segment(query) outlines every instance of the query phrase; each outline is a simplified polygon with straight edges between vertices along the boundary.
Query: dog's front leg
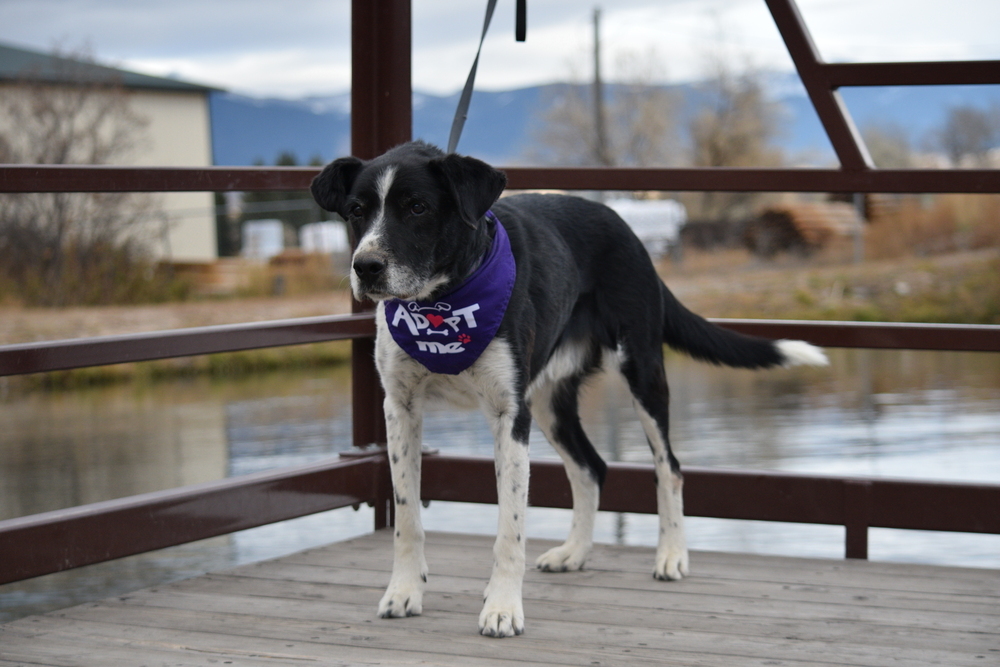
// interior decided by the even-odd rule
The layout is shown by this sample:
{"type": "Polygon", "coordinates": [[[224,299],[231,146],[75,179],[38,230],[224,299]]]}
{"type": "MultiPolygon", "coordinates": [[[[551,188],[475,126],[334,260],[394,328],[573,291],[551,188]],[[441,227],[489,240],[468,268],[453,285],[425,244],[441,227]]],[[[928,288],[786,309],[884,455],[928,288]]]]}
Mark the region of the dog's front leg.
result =
{"type": "Polygon", "coordinates": [[[494,637],[505,637],[522,634],[524,630],[524,615],[522,599],[522,586],[525,568],[525,543],[524,532],[530,462],[528,452],[527,439],[519,440],[512,436],[511,428],[506,429],[506,435],[498,435],[495,446],[495,461],[499,508],[498,531],[494,547],[494,558],[492,574],[484,594],[484,606],[479,618],[479,627],[481,634],[494,637]]]}
{"type": "Polygon", "coordinates": [[[424,535],[420,514],[420,487],[422,418],[421,401],[412,394],[405,401],[391,395],[386,398],[384,405],[386,418],[388,449],[395,504],[394,560],[390,582],[378,608],[379,617],[386,618],[420,615],[422,611],[422,599],[428,571],[424,555],[424,535]]]}
{"type": "Polygon", "coordinates": [[[484,593],[484,604],[478,623],[480,633],[485,636],[506,637],[523,634],[524,630],[522,587],[525,569],[525,542],[524,533],[529,474],[528,434],[530,430],[531,416],[520,384],[516,358],[507,342],[498,338],[493,341],[473,367],[468,371],[494,435],[495,467],[498,496],[498,530],[494,548],[493,572],[484,593]]]}

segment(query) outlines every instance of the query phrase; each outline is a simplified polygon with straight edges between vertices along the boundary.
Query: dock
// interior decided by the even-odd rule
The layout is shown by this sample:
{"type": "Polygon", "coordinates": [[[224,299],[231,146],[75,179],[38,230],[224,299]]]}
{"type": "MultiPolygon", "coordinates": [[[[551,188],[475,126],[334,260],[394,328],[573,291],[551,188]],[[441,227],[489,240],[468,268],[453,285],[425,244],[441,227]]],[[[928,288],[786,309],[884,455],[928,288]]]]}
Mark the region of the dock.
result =
{"type": "MultiPolygon", "coordinates": [[[[502,640],[478,636],[476,623],[492,561],[492,538],[439,532],[427,535],[427,559],[431,571],[421,617],[381,620],[374,614],[392,565],[391,531],[381,530],[356,539],[16,621],[0,627],[0,665],[88,666],[145,665],[611,665],[755,666],[1000,665],[1000,571],[849,560],[824,560],[708,552],[692,552],[692,576],[680,582],[660,582],[652,579],[653,548],[598,545],[583,572],[554,574],[528,570],[524,586],[526,634],[502,640]]],[[[528,543],[529,563],[554,542],[534,539],[528,543]]]]}

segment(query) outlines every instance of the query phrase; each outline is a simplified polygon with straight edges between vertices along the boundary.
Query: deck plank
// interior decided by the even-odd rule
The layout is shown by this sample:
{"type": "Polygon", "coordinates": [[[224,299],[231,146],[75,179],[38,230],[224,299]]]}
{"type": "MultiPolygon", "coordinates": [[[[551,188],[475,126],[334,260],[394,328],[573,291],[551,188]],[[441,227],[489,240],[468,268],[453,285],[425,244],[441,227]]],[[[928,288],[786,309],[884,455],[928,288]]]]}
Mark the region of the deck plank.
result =
{"type": "MultiPolygon", "coordinates": [[[[562,620],[628,627],[642,626],[669,631],[677,629],[738,635],[785,638],[797,632],[799,637],[810,637],[824,641],[838,641],[850,636],[857,628],[857,619],[844,620],[830,619],[824,624],[805,624],[793,617],[732,612],[708,613],[690,610],[651,613],[648,608],[629,606],[619,601],[579,604],[529,598],[528,606],[530,619],[562,620]]],[[[218,581],[219,587],[208,586],[194,593],[161,591],[155,598],[136,600],[137,604],[200,608],[225,611],[228,604],[244,610],[264,608],[268,613],[306,618],[323,618],[327,605],[360,605],[362,614],[372,614],[373,604],[381,595],[381,589],[343,586],[332,586],[318,593],[315,588],[294,590],[285,583],[259,581],[240,584],[240,596],[231,596],[232,583],[218,581]]],[[[922,631],[907,642],[908,646],[928,648],[963,647],[979,632],[988,632],[990,625],[978,630],[969,626],[949,629],[935,627],[932,619],[919,625],[922,631]]],[[[855,641],[893,647],[899,644],[899,635],[909,632],[914,623],[906,624],[892,614],[883,614],[882,622],[867,622],[866,633],[855,641]]],[[[466,614],[473,619],[477,617],[481,601],[480,596],[447,594],[434,590],[427,595],[425,608],[466,614]]]]}
{"type": "MultiPolygon", "coordinates": [[[[883,577],[867,576],[863,565],[821,575],[816,568],[807,575],[787,576],[786,559],[770,557],[769,569],[752,568],[738,560],[743,557],[726,554],[699,553],[692,558],[694,577],[684,582],[683,591],[692,593],[730,594],[745,597],[759,596],[765,592],[783,599],[803,600],[812,597],[830,601],[836,598],[851,605],[862,598],[876,604],[935,609],[951,606],[1000,616],[1000,609],[996,604],[1000,591],[1000,577],[981,576],[973,582],[962,584],[945,580],[929,582],[923,567],[910,575],[911,586],[896,582],[882,583],[883,577]],[[776,571],[783,573],[774,582],[767,575],[776,571]],[[775,592],[774,583],[782,584],[775,592]],[[738,563],[738,571],[734,571],[734,562],[738,563]]],[[[607,556],[611,549],[599,546],[586,566],[582,585],[595,584],[607,588],[636,588],[668,592],[681,587],[670,583],[651,584],[646,572],[651,572],[652,552],[648,549],[615,548],[615,553],[631,551],[632,558],[616,558],[612,563],[607,556]]],[[[433,557],[428,560],[432,576],[442,573],[472,577],[488,577],[491,561],[470,563],[467,546],[437,545],[433,557]]],[[[392,550],[388,548],[338,559],[337,566],[364,570],[383,571],[391,564],[392,550]]],[[[298,566],[327,567],[330,563],[324,552],[307,552],[282,559],[290,577],[298,566]]],[[[532,543],[529,547],[529,562],[552,543],[536,546],[532,543]]],[[[561,575],[540,574],[541,580],[551,581],[561,575]]],[[[760,557],[754,557],[748,565],[758,565],[760,557]]],[[[252,568],[245,571],[251,576],[252,568]]],[[[269,568],[272,573],[280,571],[269,568]]]]}
{"type": "MultiPolygon", "coordinates": [[[[557,574],[528,571],[524,587],[527,633],[503,642],[478,636],[475,625],[492,561],[491,537],[436,533],[428,535],[427,558],[432,571],[422,617],[385,621],[375,618],[375,609],[391,568],[391,532],[383,531],[357,539],[26,619],[0,626],[0,665],[246,664],[251,665],[331,664],[540,665],[793,665],[977,665],[1000,664],[1000,571],[712,553],[692,554],[693,576],[679,582],[659,583],[650,577],[653,549],[599,545],[584,572],[557,574]]],[[[553,544],[538,540],[529,543],[529,560],[553,544]]]]}

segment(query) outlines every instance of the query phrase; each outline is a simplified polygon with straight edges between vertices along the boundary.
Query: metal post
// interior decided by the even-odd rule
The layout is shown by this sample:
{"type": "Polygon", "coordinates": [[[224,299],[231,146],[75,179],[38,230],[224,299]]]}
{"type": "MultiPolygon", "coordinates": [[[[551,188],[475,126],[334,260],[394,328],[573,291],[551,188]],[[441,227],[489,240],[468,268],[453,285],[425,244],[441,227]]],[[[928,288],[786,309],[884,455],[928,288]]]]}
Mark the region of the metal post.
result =
{"type": "Polygon", "coordinates": [[[594,66],[593,95],[594,131],[594,159],[599,166],[613,166],[613,161],[610,156],[605,119],[604,104],[604,94],[600,63],[600,20],[601,12],[600,8],[595,8],[593,12],[594,44],[593,50],[594,66]]]}
{"type": "MultiPolygon", "coordinates": [[[[394,146],[410,140],[412,132],[411,45],[411,8],[409,0],[352,0],[352,58],[351,135],[353,155],[365,159],[372,159],[394,146]]],[[[368,340],[354,340],[352,353],[353,393],[353,438],[356,447],[385,443],[384,415],[382,408],[382,394],[374,366],[374,341],[368,340]]],[[[371,311],[374,304],[356,302],[352,302],[352,313],[371,311]]]]}
{"type": "Polygon", "coordinates": [[[352,99],[351,128],[352,154],[363,159],[372,159],[394,146],[409,141],[412,135],[411,34],[411,11],[410,0],[352,0],[352,99]]]}
{"type": "MultiPolygon", "coordinates": [[[[352,71],[351,126],[352,154],[362,159],[373,159],[393,146],[409,141],[412,135],[411,32],[411,0],[352,0],[352,71]]],[[[352,413],[354,446],[359,447],[386,443],[383,396],[374,364],[374,340],[354,340],[352,350],[352,413]]],[[[391,525],[391,483],[377,484],[375,529],[391,525]]],[[[358,313],[373,310],[373,304],[353,301],[352,312],[358,313]]],[[[388,466],[383,466],[382,473],[388,482],[388,466]]]]}
{"type": "Polygon", "coordinates": [[[845,539],[845,559],[868,559],[868,531],[871,520],[871,493],[872,485],[871,480],[853,480],[849,479],[844,481],[844,510],[846,534],[845,539]]]}
{"type": "Polygon", "coordinates": [[[855,264],[863,263],[865,255],[865,221],[867,218],[867,209],[865,193],[854,193],[853,198],[853,203],[857,212],[858,221],[852,231],[853,239],[853,259],[855,264]]]}

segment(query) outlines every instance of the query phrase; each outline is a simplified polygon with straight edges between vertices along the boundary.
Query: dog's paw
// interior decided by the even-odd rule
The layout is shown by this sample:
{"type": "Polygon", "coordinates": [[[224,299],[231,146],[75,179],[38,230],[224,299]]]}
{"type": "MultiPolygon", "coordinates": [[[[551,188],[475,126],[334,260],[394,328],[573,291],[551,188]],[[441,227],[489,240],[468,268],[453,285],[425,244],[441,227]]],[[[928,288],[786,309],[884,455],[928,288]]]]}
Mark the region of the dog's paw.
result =
{"type": "Polygon", "coordinates": [[[422,598],[424,590],[423,579],[419,579],[415,582],[411,581],[404,582],[393,579],[390,583],[378,606],[378,617],[383,618],[398,618],[422,615],[422,598]]]}
{"type": "Polygon", "coordinates": [[[668,581],[679,580],[689,574],[689,560],[687,548],[675,548],[662,549],[657,551],[656,566],[653,575],[655,579],[668,581]]]}
{"type": "Polygon", "coordinates": [[[522,601],[520,595],[503,595],[495,594],[487,597],[484,607],[480,615],[478,624],[480,635],[501,638],[524,634],[524,617],[522,601]]]}
{"type": "Polygon", "coordinates": [[[536,563],[537,569],[548,572],[561,572],[581,570],[588,555],[589,549],[576,545],[572,545],[567,542],[561,546],[550,549],[537,558],[536,563]]]}

